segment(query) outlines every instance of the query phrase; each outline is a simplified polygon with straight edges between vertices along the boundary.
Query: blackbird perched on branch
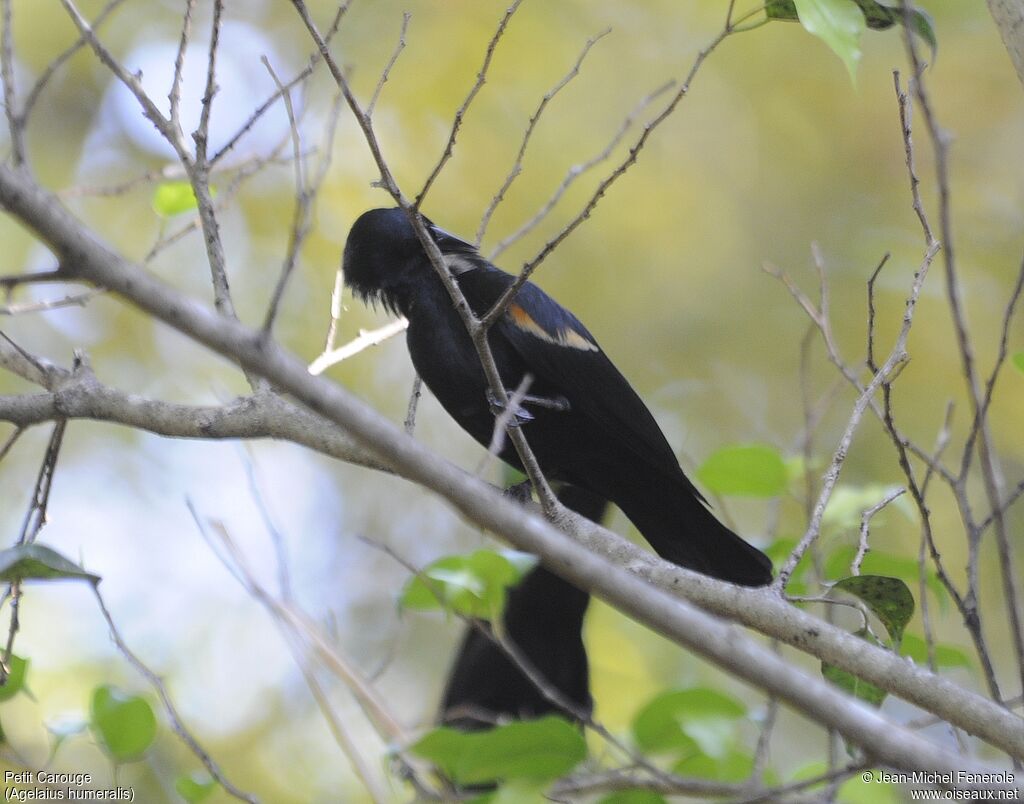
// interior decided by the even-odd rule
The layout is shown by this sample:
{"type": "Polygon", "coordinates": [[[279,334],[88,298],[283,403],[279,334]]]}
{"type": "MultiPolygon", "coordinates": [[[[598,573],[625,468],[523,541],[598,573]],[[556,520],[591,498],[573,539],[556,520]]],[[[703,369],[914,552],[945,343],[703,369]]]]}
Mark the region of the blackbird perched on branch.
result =
{"type": "MultiPolygon", "coordinates": [[[[527,373],[533,376],[528,395],[514,415],[547,478],[579,486],[619,506],[662,559],[735,584],[758,586],[771,582],[771,560],[720,523],[680,467],[673,452],[649,410],[581,322],[532,282],[525,283],[487,335],[505,389],[516,389],[527,373]]],[[[415,369],[446,411],[482,445],[489,445],[495,425],[494,404],[475,346],[403,209],[371,209],[358,218],[349,232],[343,259],[345,281],[357,296],[408,317],[407,343],[415,369]]],[[[483,317],[515,279],[483,258],[474,246],[422,219],[474,314],[483,317]]],[[[499,457],[519,469],[523,466],[507,439],[499,457]]]]}

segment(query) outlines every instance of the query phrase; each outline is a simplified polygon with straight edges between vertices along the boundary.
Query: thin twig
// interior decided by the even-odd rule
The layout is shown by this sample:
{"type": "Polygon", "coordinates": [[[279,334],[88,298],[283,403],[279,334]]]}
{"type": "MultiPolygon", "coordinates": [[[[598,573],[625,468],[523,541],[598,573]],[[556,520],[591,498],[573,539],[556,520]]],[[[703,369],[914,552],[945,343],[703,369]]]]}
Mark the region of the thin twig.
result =
{"type": "Polygon", "coordinates": [[[14,430],[0,448],[0,461],[2,461],[10,451],[24,432],[26,432],[27,427],[20,426],[16,426],[14,430]]]}
{"type": "Polygon", "coordinates": [[[171,123],[178,131],[182,131],[180,115],[181,88],[185,56],[191,33],[192,14],[195,6],[195,0],[187,0],[183,18],[180,38],[174,64],[174,71],[171,88],[168,95],[169,101],[169,118],[171,123]]]}
{"type": "Polygon", "coordinates": [[[860,575],[862,562],[870,549],[869,540],[869,534],[870,520],[880,511],[897,498],[905,493],[906,489],[901,487],[889,493],[875,505],[862,512],[858,546],[855,556],[850,565],[850,574],[854,576],[860,575]]]}
{"type": "Polygon", "coordinates": [[[608,28],[588,39],[571,69],[549,90],[545,93],[529,121],[523,136],[512,167],[506,176],[501,186],[492,198],[482,217],[475,236],[475,244],[479,248],[494,212],[500,204],[513,183],[522,171],[524,157],[532,135],[543,113],[553,98],[574,78],[579,74],[582,64],[592,47],[601,39],[610,33],[612,29],[608,28]]]}
{"type": "Polygon", "coordinates": [[[378,101],[385,83],[389,80],[390,73],[406,45],[405,39],[411,17],[411,13],[406,10],[403,15],[398,41],[392,53],[390,58],[384,68],[369,102],[366,108],[366,114],[371,117],[378,101]]]}
{"type": "Polygon", "coordinates": [[[0,11],[2,26],[0,33],[0,78],[3,84],[3,99],[10,137],[12,161],[16,168],[26,166],[25,121],[17,114],[12,22],[12,0],[1,0],[0,11]]]}
{"type": "Polygon", "coordinates": [[[157,693],[174,731],[194,755],[198,758],[212,778],[228,793],[235,798],[253,804],[257,804],[258,800],[253,794],[242,791],[229,780],[212,757],[199,743],[186,726],[160,677],[152,670],[127,646],[115,624],[96,583],[92,587],[100,611],[107,624],[111,638],[121,654],[147,681],[157,693]]]}
{"type": "MultiPolygon", "coordinates": [[[[85,35],[80,35],[78,39],[49,63],[39,76],[27,95],[20,115],[22,122],[26,123],[40,95],[57,71],[87,43],[85,35]]],[[[111,0],[96,17],[91,26],[92,31],[99,29],[109,16],[122,4],[125,0],[111,0]]]]}
{"type": "Polygon", "coordinates": [[[606,192],[637,160],[651,134],[664,120],[668,119],[689,91],[691,84],[704,61],[732,32],[724,27],[710,44],[698,52],[689,72],[677,91],[661,111],[644,126],[640,135],[629,149],[627,155],[611,173],[599,182],[594,192],[578,214],[541,248],[533,258],[524,264],[515,280],[480,320],[485,330],[498,320],[539,265],[581,224],[588,219],[606,192]]]}
{"type": "Polygon", "coordinates": [[[644,97],[628,114],[603,149],[590,159],[569,168],[562,181],[549,198],[535,214],[515,231],[497,243],[488,256],[489,260],[494,261],[501,253],[520,240],[543,221],[577,179],[608,159],[628,132],[636,120],[651,103],[674,86],[676,82],[668,82],[644,97]]]}
{"type": "Polygon", "coordinates": [[[360,330],[358,337],[328,352],[323,353],[309,364],[309,373],[316,375],[323,373],[326,369],[359,353],[370,347],[377,346],[407,329],[409,321],[403,317],[374,330],[360,330]]]}
{"type": "Polygon", "coordinates": [[[806,551],[817,539],[820,534],[821,520],[838,478],[854,435],[865,410],[879,387],[897,367],[907,361],[906,346],[913,320],[913,313],[935,251],[929,250],[922,264],[915,274],[910,293],[906,303],[901,329],[894,345],[886,361],[874,375],[857,400],[829,467],[824,476],[821,490],[806,531],[804,535],[783,566],[774,584],[778,589],[784,589],[793,571],[806,551]]]}
{"type": "Polygon", "coordinates": [[[302,244],[310,227],[310,212],[311,198],[307,188],[302,157],[302,144],[290,91],[285,88],[270,63],[268,58],[264,55],[261,60],[282,96],[288,119],[293,149],[292,159],[295,177],[295,203],[287,250],[277,282],[271,298],[262,328],[265,338],[270,335],[288,281],[295,267],[302,244]]]}
{"type": "Polygon", "coordinates": [[[531,373],[525,372],[516,390],[509,397],[508,403],[495,418],[492,435],[487,452],[482,458],[475,469],[474,474],[480,476],[488,465],[501,451],[505,447],[507,428],[519,426],[514,423],[520,408],[535,378],[531,373]]]}
{"type": "MultiPolygon", "coordinates": [[[[993,443],[975,362],[974,348],[968,327],[955,255],[949,175],[949,135],[940,125],[934,112],[926,86],[924,67],[919,57],[911,23],[911,7],[907,0],[901,0],[900,6],[904,19],[903,39],[914,76],[912,86],[932,143],[939,205],[939,231],[942,242],[946,298],[952,315],[962,370],[974,419],[978,428],[977,449],[985,493],[992,513],[1005,608],[1021,686],[1024,687],[1024,616],[1021,611],[1021,598],[1014,546],[1002,513],[1001,489],[1003,484],[1002,471],[993,443]]],[[[968,535],[968,599],[973,602],[978,593],[978,559],[980,551],[980,535],[971,530],[968,535]]]]}
{"type": "Polygon", "coordinates": [[[467,110],[485,82],[494,52],[506,29],[509,22],[521,4],[523,0],[513,0],[500,21],[486,48],[483,64],[479,70],[475,81],[463,102],[457,110],[443,151],[412,205],[416,211],[420,208],[424,199],[434,182],[453,154],[455,143],[467,110]]]}
{"type": "Polygon", "coordinates": [[[94,288],[79,294],[68,295],[61,298],[5,305],[0,305],[0,315],[8,315],[12,316],[45,311],[73,306],[79,306],[84,307],[94,297],[105,292],[103,288],[94,288]]]}
{"type": "Polygon", "coordinates": [[[412,436],[415,430],[416,416],[419,401],[422,394],[422,379],[417,373],[413,379],[407,411],[404,423],[404,429],[407,435],[412,436]]]}

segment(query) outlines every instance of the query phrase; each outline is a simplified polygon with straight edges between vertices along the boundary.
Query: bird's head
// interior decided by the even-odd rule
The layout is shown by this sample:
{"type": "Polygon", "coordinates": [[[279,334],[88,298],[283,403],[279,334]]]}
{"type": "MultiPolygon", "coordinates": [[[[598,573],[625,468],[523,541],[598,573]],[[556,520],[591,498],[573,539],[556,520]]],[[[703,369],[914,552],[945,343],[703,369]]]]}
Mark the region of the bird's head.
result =
{"type": "MultiPolygon", "coordinates": [[[[382,208],[364,212],[352,225],[344,248],[343,269],[345,282],[361,300],[372,304],[378,302],[393,312],[407,314],[409,303],[416,291],[423,283],[437,280],[423,247],[405,211],[399,208],[382,208]]],[[[427,217],[421,216],[427,231],[452,266],[452,259],[460,255],[476,255],[477,251],[472,245],[438,228],[427,217]]]]}

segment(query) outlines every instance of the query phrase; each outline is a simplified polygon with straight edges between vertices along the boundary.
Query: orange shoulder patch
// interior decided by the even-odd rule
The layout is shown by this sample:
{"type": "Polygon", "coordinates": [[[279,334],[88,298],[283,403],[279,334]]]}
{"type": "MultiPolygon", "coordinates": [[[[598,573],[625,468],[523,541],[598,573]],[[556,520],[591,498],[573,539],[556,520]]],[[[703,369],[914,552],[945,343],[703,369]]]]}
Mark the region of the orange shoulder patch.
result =
{"type": "Polygon", "coordinates": [[[535,321],[525,309],[519,305],[512,303],[508,309],[508,315],[515,326],[547,342],[560,346],[587,351],[597,351],[599,347],[572,329],[559,330],[555,333],[551,333],[535,321]]]}

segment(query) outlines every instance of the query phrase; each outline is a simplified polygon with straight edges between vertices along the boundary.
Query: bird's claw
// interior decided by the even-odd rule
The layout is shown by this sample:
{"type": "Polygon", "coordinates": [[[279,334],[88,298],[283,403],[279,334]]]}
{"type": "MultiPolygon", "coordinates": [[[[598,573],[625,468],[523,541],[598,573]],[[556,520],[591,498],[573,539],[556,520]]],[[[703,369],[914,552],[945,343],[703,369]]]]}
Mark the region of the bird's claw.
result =
{"type": "Polygon", "coordinates": [[[514,484],[504,489],[503,495],[522,504],[530,501],[532,497],[532,481],[527,479],[519,483],[514,484]]]}
{"type": "MultiPolygon", "coordinates": [[[[509,426],[519,426],[533,420],[535,416],[522,405],[529,404],[559,412],[568,412],[571,408],[571,404],[565,396],[546,397],[525,395],[510,421],[509,426]]],[[[496,417],[502,415],[506,409],[505,405],[499,401],[489,387],[486,391],[486,396],[491,413],[496,417]]]]}
{"type": "MultiPolygon", "coordinates": [[[[508,423],[508,427],[517,427],[523,424],[527,423],[535,418],[531,413],[521,406],[518,406],[508,423]]],[[[491,413],[496,418],[504,414],[506,410],[505,404],[499,401],[489,388],[486,391],[486,396],[491,413]]]]}

